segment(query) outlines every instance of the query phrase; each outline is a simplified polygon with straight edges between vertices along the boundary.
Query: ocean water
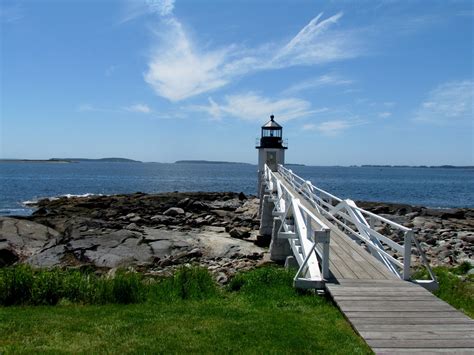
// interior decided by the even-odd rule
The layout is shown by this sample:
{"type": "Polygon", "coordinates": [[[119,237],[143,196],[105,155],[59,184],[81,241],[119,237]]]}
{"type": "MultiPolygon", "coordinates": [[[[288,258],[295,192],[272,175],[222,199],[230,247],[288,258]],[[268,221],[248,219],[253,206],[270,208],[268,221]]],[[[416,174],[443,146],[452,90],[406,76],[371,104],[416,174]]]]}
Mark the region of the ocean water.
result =
{"type": "MultiPolygon", "coordinates": [[[[32,201],[46,197],[55,197],[64,195],[111,194],[140,192],[151,193],[174,191],[230,191],[256,194],[257,167],[253,165],[237,164],[204,164],[108,163],[87,162],[73,163],[9,163],[0,163],[0,215],[22,215],[31,213],[31,209],[24,205],[24,201],[32,201]]],[[[348,198],[359,200],[393,202],[434,207],[474,207],[474,169],[412,168],[376,168],[291,166],[294,172],[319,187],[341,198],[348,198]]]]}

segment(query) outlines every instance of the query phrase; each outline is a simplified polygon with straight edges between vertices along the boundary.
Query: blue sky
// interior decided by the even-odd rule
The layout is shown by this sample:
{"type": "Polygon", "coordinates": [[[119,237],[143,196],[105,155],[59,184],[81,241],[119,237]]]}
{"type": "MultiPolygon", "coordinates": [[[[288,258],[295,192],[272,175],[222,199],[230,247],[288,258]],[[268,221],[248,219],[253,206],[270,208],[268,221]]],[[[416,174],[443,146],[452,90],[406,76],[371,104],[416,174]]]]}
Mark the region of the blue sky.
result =
{"type": "Polygon", "coordinates": [[[0,7],[1,35],[1,158],[99,157],[118,156],[147,161],[170,162],[181,159],[199,159],[256,162],[255,139],[272,112],[284,128],[284,135],[288,140],[287,162],[322,165],[382,164],[474,165],[473,96],[473,1],[225,1],[175,0],[93,1],[6,1],[0,7]]]}

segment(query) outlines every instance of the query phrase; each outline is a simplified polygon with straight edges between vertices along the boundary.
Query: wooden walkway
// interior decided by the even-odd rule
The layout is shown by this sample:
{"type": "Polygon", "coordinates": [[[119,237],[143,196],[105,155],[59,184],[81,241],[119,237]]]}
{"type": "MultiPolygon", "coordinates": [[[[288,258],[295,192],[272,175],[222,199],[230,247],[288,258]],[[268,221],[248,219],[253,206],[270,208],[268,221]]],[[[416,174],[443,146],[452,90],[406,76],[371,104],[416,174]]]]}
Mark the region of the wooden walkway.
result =
{"type": "Polygon", "coordinates": [[[466,316],[418,285],[400,280],[346,280],[340,279],[338,284],[327,283],[326,287],[332,298],[353,327],[372,349],[376,354],[413,353],[435,353],[440,352],[474,354],[474,320],[466,316]]]}
{"type": "Polygon", "coordinates": [[[412,353],[439,353],[474,354],[474,320],[461,313],[417,284],[401,280],[362,247],[353,241],[314,209],[304,197],[292,189],[279,173],[275,173],[282,183],[299,198],[301,203],[331,228],[329,264],[331,277],[326,283],[326,290],[356,331],[377,354],[412,353]]]}

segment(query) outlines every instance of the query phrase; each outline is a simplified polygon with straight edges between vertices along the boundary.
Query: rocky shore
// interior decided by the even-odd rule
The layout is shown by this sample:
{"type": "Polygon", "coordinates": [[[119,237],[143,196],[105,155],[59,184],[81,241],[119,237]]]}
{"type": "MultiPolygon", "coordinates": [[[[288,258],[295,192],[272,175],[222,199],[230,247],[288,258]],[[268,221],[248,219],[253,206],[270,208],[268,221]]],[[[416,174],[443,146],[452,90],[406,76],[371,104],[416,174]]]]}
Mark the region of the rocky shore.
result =
{"type": "Polygon", "coordinates": [[[89,266],[104,272],[121,267],[130,267],[149,274],[169,274],[178,266],[189,263],[198,264],[212,271],[219,282],[225,283],[227,279],[238,271],[250,269],[264,261],[265,246],[257,237],[258,221],[258,200],[234,193],[198,193],[170,193],[151,195],[140,193],[126,195],[77,197],[41,200],[34,206],[38,209],[30,216],[13,218],[0,217],[0,266],[22,262],[37,267],[65,266],[72,267],[89,266]]]}
{"type": "MultiPolygon", "coordinates": [[[[451,209],[437,209],[399,204],[394,204],[357,201],[358,206],[400,224],[413,229],[416,237],[419,242],[432,266],[452,266],[467,262],[474,264],[474,209],[467,208],[451,209]]],[[[399,243],[403,243],[402,236],[395,234],[390,235],[391,239],[399,243]]],[[[418,257],[414,262],[419,262],[418,257]]],[[[382,228],[381,232],[386,232],[382,228]]]]}
{"type": "MultiPolygon", "coordinates": [[[[236,272],[249,269],[268,261],[266,255],[268,241],[258,236],[258,199],[239,193],[180,193],[176,192],[152,195],[140,193],[125,195],[79,197],[40,200],[35,206],[37,210],[29,217],[0,217],[0,267],[16,263],[27,263],[36,267],[92,267],[99,271],[110,272],[119,267],[131,267],[144,273],[160,275],[170,274],[176,267],[187,263],[197,264],[209,269],[220,283],[224,283],[236,272]]],[[[433,209],[406,205],[368,202],[356,202],[359,206],[406,226],[413,228],[432,265],[456,265],[466,261],[474,262],[474,209],[433,209]]],[[[392,238],[397,242],[400,237],[394,234],[392,238]]]]}

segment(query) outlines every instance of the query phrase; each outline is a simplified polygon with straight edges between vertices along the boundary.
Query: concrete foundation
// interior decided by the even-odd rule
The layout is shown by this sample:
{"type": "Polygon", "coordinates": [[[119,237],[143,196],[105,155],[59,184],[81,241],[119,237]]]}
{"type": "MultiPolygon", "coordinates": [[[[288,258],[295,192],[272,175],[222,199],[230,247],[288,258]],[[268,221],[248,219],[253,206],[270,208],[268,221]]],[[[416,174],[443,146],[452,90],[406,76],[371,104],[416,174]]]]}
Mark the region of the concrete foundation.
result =
{"type": "Polygon", "coordinates": [[[278,238],[278,232],[281,226],[282,222],[279,218],[273,218],[273,224],[272,239],[270,245],[270,259],[274,261],[285,261],[288,256],[292,254],[291,248],[287,239],[282,239],[278,238]]]}
{"type": "Polygon", "coordinates": [[[298,262],[294,256],[288,256],[285,261],[285,269],[294,269],[298,270],[299,268],[298,262]]]}
{"type": "Polygon", "coordinates": [[[270,195],[264,195],[261,200],[261,204],[260,227],[259,234],[265,236],[271,236],[273,227],[273,217],[272,212],[274,208],[274,204],[272,200],[270,195]]]}

